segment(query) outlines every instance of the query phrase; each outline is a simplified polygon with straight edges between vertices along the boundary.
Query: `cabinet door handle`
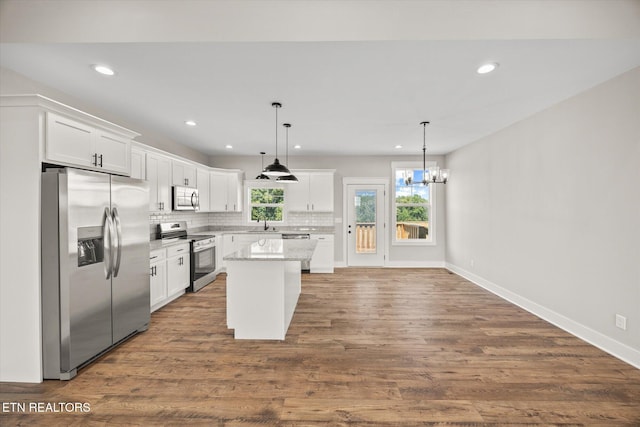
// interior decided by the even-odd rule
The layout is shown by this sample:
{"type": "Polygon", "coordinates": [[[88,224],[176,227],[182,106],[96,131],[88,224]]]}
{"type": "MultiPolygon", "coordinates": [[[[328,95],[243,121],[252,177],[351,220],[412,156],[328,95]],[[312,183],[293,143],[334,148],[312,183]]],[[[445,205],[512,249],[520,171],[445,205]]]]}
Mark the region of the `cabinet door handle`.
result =
{"type": "Polygon", "coordinates": [[[158,256],[157,255],[155,256],[150,257],[151,261],[153,259],[156,259],[158,256]]]}
{"type": "Polygon", "coordinates": [[[97,157],[99,157],[100,162],[99,166],[102,167],[103,167],[103,155],[101,154],[97,157]]]}
{"type": "Polygon", "coordinates": [[[312,210],[316,209],[314,208],[314,204],[311,204],[311,210],[312,210]]]}
{"type": "Polygon", "coordinates": [[[92,157],[91,164],[91,165],[96,166],[97,166],[97,153],[93,153],[91,157],[92,157]]]}
{"type": "Polygon", "coordinates": [[[177,249],[176,252],[179,252],[184,250],[184,248],[179,248],[181,249],[177,249]]]}

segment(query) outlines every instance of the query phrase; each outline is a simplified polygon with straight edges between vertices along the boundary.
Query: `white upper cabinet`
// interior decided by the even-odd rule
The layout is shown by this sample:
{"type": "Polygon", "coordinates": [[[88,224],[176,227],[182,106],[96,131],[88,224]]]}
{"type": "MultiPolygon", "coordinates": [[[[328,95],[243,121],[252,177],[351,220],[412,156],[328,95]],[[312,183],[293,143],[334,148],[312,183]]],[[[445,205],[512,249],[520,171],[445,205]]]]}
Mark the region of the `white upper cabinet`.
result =
{"type": "Polygon", "coordinates": [[[176,160],[172,160],[172,185],[181,186],[196,187],[197,183],[197,169],[195,165],[180,161],[176,160]]]}
{"type": "Polygon", "coordinates": [[[201,168],[197,168],[197,187],[199,196],[199,200],[200,212],[210,212],[210,180],[209,176],[210,174],[208,170],[201,168]]]}
{"type": "Polygon", "coordinates": [[[152,212],[169,212],[172,210],[171,203],[171,162],[170,158],[154,153],[149,152],[146,156],[146,177],[149,184],[149,210],[152,212]]]}
{"type": "Polygon", "coordinates": [[[290,184],[286,186],[286,196],[285,198],[288,211],[303,211],[333,212],[334,208],[333,200],[334,180],[334,175],[333,171],[320,171],[306,172],[293,170],[292,172],[298,179],[298,183],[290,184]]]}
{"type": "Polygon", "coordinates": [[[131,147],[131,178],[146,180],[146,155],[145,151],[141,149],[136,147],[131,147]]]}
{"type": "Polygon", "coordinates": [[[209,203],[210,211],[215,212],[238,212],[242,211],[242,204],[240,174],[236,172],[212,171],[210,174],[210,196],[209,203]]]}
{"type": "Polygon", "coordinates": [[[130,169],[131,139],[95,127],[77,120],[51,112],[46,112],[46,130],[44,160],[48,162],[125,175],[130,175],[130,169]]]}

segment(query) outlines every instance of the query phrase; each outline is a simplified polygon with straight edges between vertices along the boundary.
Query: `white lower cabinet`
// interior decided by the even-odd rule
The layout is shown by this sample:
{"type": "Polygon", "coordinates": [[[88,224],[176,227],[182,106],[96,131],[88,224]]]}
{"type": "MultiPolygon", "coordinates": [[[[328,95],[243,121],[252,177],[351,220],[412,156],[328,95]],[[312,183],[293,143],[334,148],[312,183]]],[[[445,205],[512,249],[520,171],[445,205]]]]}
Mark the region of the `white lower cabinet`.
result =
{"type": "Polygon", "coordinates": [[[311,240],[317,240],[317,244],[314,253],[310,262],[310,273],[334,273],[334,236],[331,234],[311,234],[311,240]]]}
{"type": "Polygon", "coordinates": [[[167,248],[167,282],[168,298],[178,293],[183,293],[185,289],[189,286],[190,274],[190,265],[189,244],[184,245],[177,245],[167,248]]]}
{"type": "Polygon", "coordinates": [[[152,312],[167,304],[185,293],[185,289],[189,286],[190,278],[190,263],[189,244],[185,243],[154,250],[150,252],[150,307],[152,312]]]}
{"type": "Polygon", "coordinates": [[[151,251],[150,256],[150,300],[151,312],[163,305],[162,303],[167,299],[167,288],[166,265],[166,249],[158,249],[160,250],[151,251]]]}

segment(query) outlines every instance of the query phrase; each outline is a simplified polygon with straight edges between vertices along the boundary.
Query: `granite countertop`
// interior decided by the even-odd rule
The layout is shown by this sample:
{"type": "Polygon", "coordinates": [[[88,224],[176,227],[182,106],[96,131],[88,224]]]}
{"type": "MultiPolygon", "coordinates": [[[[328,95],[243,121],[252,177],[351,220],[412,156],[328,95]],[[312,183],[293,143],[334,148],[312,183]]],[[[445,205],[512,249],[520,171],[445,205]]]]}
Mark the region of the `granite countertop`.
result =
{"type": "Polygon", "coordinates": [[[194,228],[190,234],[208,233],[209,234],[241,234],[245,233],[284,234],[290,233],[319,234],[335,234],[335,226],[275,226],[275,231],[271,225],[268,230],[264,230],[263,225],[258,226],[207,226],[194,228]]]}
{"type": "Polygon", "coordinates": [[[317,244],[316,240],[263,239],[246,246],[235,252],[224,257],[224,261],[307,261],[311,259],[314,251],[317,244]]]}

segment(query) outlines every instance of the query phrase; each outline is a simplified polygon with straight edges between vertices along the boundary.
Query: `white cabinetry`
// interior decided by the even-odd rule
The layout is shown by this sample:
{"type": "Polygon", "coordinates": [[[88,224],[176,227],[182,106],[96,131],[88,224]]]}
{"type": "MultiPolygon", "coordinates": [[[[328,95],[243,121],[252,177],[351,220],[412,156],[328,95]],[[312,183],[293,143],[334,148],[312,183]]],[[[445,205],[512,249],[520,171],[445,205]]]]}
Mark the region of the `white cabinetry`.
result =
{"type": "Polygon", "coordinates": [[[146,156],[145,151],[141,149],[136,147],[131,147],[131,178],[141,179],[146,180],[146,156]]]}
{"type": "Polygon", "coordinates": [[[185,243],[154,250],[150,252],[150,307],[152,312],[167,304],[185,293],[185,288],[189,287],[190,277],[190,263],[189,244],[185,243]]]}
{"type": "Polygon", "coordinates": [[[46,124],[44,160],[48,162],[125,175],[130,175],[130,161],[131,139],[58,114],[47,111],[46,116],[46,124]]]}
{"type": "Polygon", "coordinates": [[[317,240],[317,244],[310,263],[310,273],[334,273],[334,236],[331,234],[313,234],[310,236],[312,240],[317,240]]]}
{"type": "Polygon", "coordinates": [[[234,172],[212,171],[210,175],[210,199],[209,201],[210,211],[217,212],[242,212],[241,184],[240,173],[234,172]]]}
{"type": "Polygon", "coordinates": [[[146,177],[149,183],[149,210],[152,212],[171,212],[171,180],[170,176],[171,162],[169,158],[155,153],[147,153],[146,158],[146,177]]]}
{"type": "Polygon", "coordinates": [[[196,166],[188,163],[176,160],[172,160],[172,185],[183,186],[196,187],[197,183],[196,176],[196,166]]]}
{"type": "Polygon", "coordinates": [[[210,180],[209,176],[210,174],[208,170],[201,168],[197,168],[197,175],[196,179],[198,192],[199,196],[199,200],[200,212],[210,212],[210,180]]]}
{"type": "Polygon", "coordinates": [[[158,249],[150,252],[150,301],[151,311],[154,311],[161,306],[164,305],[164,302],[167,298],[167,288],[166,265],[166,249],[158,249]]]}
{"type": "Polygon", "coordinates": [[[299,181],[297,184],[287,185],[286,190],[285,201],[288,211],[299,211],[333,212],[334,208],[333,201],[334,176],[333,171],[312,172],[296,171],[292,171],[299,181]]]}
{"type": "Polygon", "coordinates": [[[189,244],[182,245],[175,245],[167,248],[167,293],[169,298],[178,293],[184,293],[184,290],[189,286],[190,276],[190,265],[189,244]]]}

